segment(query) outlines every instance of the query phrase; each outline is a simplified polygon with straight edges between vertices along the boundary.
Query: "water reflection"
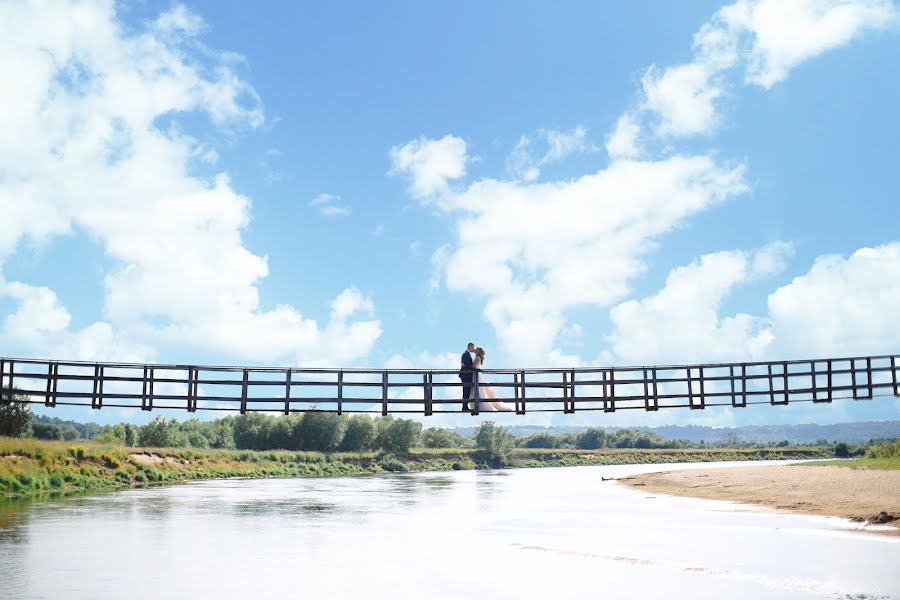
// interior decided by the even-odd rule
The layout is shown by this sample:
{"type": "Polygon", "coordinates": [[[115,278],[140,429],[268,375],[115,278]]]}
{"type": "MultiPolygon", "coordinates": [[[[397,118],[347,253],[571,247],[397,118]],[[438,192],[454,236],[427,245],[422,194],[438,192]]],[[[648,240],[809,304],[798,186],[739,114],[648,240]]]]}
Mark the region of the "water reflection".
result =
{"type": "Polygon", "coordinates": [[[236,503],[233,509],[233,513],[238,516],[248,517],[269,516],[304,516],[310,518],[324,518],[340,510],[337,504],[311,500],[303,501],[284,499],[282,500],[255,500],[236,503]]]}
{"type": "Polygon", "coordinates": [[[653,470],[653,465],[373,476],[351,478],[218,481],[118,492],[43,503],[7,503],[0,505],[0,596],[12,598],[107,598],[212,597],[226,599],[258,595],[262,581],[271,597],[303,597],[544,598],[549,592],[558,597],[655,597],[729,598],[898,597],[900,584],[893,574],[900,558],[900,538],[873,537],[852,532],[846,521],[772,513],[723,503],[642,494],[602,479],[653,470]]]}

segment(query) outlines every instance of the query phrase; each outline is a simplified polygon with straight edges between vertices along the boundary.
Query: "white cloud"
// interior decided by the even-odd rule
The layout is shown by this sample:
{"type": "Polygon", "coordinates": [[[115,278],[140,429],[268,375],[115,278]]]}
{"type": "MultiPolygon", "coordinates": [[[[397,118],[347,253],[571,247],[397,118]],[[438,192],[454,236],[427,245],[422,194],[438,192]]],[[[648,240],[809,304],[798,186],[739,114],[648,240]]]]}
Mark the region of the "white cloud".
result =
{"type": "Polygon", "coordinates": [[[640,124],[634,116],[626,113],[619,118],[613,131],[606,139],[606,149],[608,154],[611,159],[623,159],[634,158],[638,156],[640,152],[638,141],[640,134],[640,124]]]}
{"type": "Polygon", "coordinates": [[[435,140],[422,137],[391,149],[390,153],[392,164],[389,174],[394,175],[402,174],[410,177],[410,192],[415,198],[423,199],[447,192],[449,181],[463,178],[466,173],[466,164],[469,160],[466,148],[466,142],[461,138],[448,134],[442,138],[435,140]]]}
{"type": "Polygon", "coordinates": [[[85,360],[146,361],[154,356],[153,350],[145,345],[131,341],[116,333],[108,323],[98,321],[77,331],[70,331],[71,315],[60,302],[55,292],[47,287],[29,285],[21,282],[4,282],[0,279],[0,298],[4,297],[14,300],[18,309],[4,319],[2,331],[3,337],[9,348],[23,347],[43,356],[76,357],[85,360]]]}
{"type": "Polygon", "coordinates": [[[742,313],[726,316],[720,314],[723,301],[737,285],[780,272],[791,253],[790,245],[774,244],[753,253],[737,251],[708,254],[684,267],[673,269],[661,291],[647,298],[622,303],[612,309],[610,315],[615,329],[609,340],[616,361],[629,363],[706,362],[719,360],[768,359],[862,355],[895,352],[900,342],[900,329],[894,326],[900,319],[900,241],[878,247],[859,249],[849,257],[827,255],[819,257],[809,271],[768,295],[768,313],[758,316],[742,313]]]}
{"type": "Polygon", "coordinates": [[[345,205],[340,204],[341,200],[340,196],[326,193],[322,193],[313,198],[308,205],[317,209],[320,215],[327,217],[336,217],[349,216],[352,212],[350,207],[345,205]]]}
{"type": "Polygon", "coordinates": [[[659,122],[655,127],[656,133],[661,136],[685,136],[710,132],[715,128],[718,119],[714,103],[723,93],[722,85],[713,79],[713,74],[706,64],[691,63],[667,68],[661,72],[655,67],[650,67],[641,80],[645,97],[642,109],[658,114],[659,122]]]}
{"type": "MultiPolygon", "coordinates": [[[[712,133],[721,121],[719,104],[729,95],[728,71],[744,65],[752,83],[761,63],[780,78],[799,63],[893,20],[894,9],[889,3],[866,1],[777,2],[741,0],[718,11],[694,36],[694,55],[688,63],[648,69],[642,78],[642,95],[638,106],[623,113],[605,142],[611,162],[607,168],[571,181],[537,182],[541,165],[586,145],[584,131],[576,128],[544,155],[535,152],[532,138],[523,135],[506,164],[512,180],[482,179],[461,190],[452,190],[438,177],[439,184],[413,186],[413,197],[439,198],[439,207],[456,218],[457,242],[438,256],[448,289],[486,298],[485,313],[509,358],[527,364],[580,361],[556,347],[571,329],[566,316],[573,308],[610,306],[628,296],[632,280],[644,271],[644,260],[665,233],[683,224],[690,216],[746,191],[742,166],[721,165],[709,155],[686,156],[667,144],[670,138],[712,133]],[[797,43],[805,50],[785,51],[785,40],[774,34],[780,17],[809,35],[797,43]],[[851,23],[842,27],[831,25],[837,15],[846,15],[851,23]]],[[[743,256],[743,279],[721,281],[717,299],[697,315],[714,342],[719,334],[747,341],[755,352],[763,352],[772,333],[756,317],[741,315],[719,320],[717,305],[738,282],[780,271],[787,257],[786,247],[774,246],[743,256]]],[[[708,266],[694,265],[673,280],[717,277],[716,265],[726,259],[719,257],[708,266]]],[[[650,302],[626,306],[618,313],[626,320],[628,310],[663,311],[673,290],[650,302]]],[[[401,147],[411,156],[442,141],[421,138],[401,147]]]]}
{"type": "Polygon", "coordinates": [[[67,312],[51,289],[7,283],[4,292],[18,303],[15,314],[6,321],[4,334],[26,352],[74,353],[77,358],[91,357],[106,348],[119,348],[124,355],[151,355],[162,344],[203,348],[255,361],[354,360],[366,355],[381,331],[368,306],[360,304],[351,316],[341,311],[321,326],[290,306],[262,307],[257,286],[268,274],[267,260],[244,247],[240,234],[250,221],[250,200],[236,192],[224,172],[209,182],[188,171],[195,157],[215,158],[214,151],[181,132],[173,119],[188,112],[207,116],[215,127],[257,128],[266,120],[256,92],[234,72],[235,56],[202,48],[191,37],[203,28],[201,20],[179,5],[142,30],[126,29],[117,22],[113,5],[103,2],[58,3],[39,6],[13,2],[0,6],[0,20],[17,24],[0,38],[0,160],[4,167],[0,180],[0,265],[24,242],[44,242],[72,231],[84,232],[102,245],[112,266],[105,276],[104,320],[77,331],[62,323],[67,312]],[[40,330],[50,333],[40,344],[32,339],[40,330]]]}
{"type": "Polygon", "coordinates": [[[653,249],[656,238],[681,224],[688,217],[745,190],[742,166],[722,167],[706,156],[676,156],[660,161],[615,161],[606,169],[569,182],[533,183],[486,179],[475,182],[462,192],[448,192],[441,198],[440,207],[457,217],[457,243],[434,254],[433,264],[443,270],[448,289],[486,298],[485,317],[491,323],[507,356],[527,364],[567,363],[574,364],[580,360],[553,347],[566,326],[565,311],[578,306],[605,307],[627,295],[631,280],[642,272],[644,256],[653,249]]]}
{"type": "Polygon", "coordinates": [[[155,21],[155,27],[157,31],[164,32],[176,32],[183,33],[189,36],[194,36],[203,31],[206,27],[204,20],[198,15],[194,14],[182,4],[176,4],[169,10],[161,14],[155,21]]]}
{"type": "Polygon", "coordinates": [[[847,258],[839,255],[820,256],[808,272],[772,293],[768,300],[769,317],[772,321],[773,344],[780,356],[797,357],[811,354],[818,356],[837,356],[896,352],[900,342],[900,241],[881,246],[859,249],[847,258]]]}
{"type": "Polygon", "coordinates": [[[587,130],[581,125],[569,131],[540,129],[534,137],[521,136],[516,146],[507,159],[507,170],[514,178],[526,181],[532,181],[538,178],[542,167],[562,160],[572,155],[588,153],[596,150],[595,146],[587,139],[587,130]],[[535,154],[534,147],[537,142],[541,142],[545,148],[542,154],[535,154]]]}
{"type": "Polygon", "coordinates": [[[768,88],[785,79],[793,68],[829,50],[842,46],[869,31],[885,28],[897,22],[897,12],[889,0],[741,0],[720,9],[694,35],[694,57],[690,62],[661,69],[651,65],[642,79],[644,98],[640,108],[656,117],[654,131],[662,137],[678,137],[712,133],[720,122],[718,102],[727,93],[726,71],[743,66],[746,82],[768,88]]]}
{"type": "Polygon", "coordinates": [[[633,364],[703,362],[756,358],[766,349],[771,337],[764,319],[741,313],[723,317],[719,313],[723,302],[739,284],[774,274],[784,267],[785,260],[794,250],[789,244],[775,243],[755,252],[731,251],[704,255],[686,266],[673,269],[668,275],[664,288],[654,295],[640,300],[629,300],[614,307],[609,313],[614,329],[608,340],[618,363],[633,364]]]}
{"type": "Polygon", "coordinates": [[[785,79],[790,71],[803,62],[827,51],[845,45],[866,31],[885,28],[897,21],[896,7],[888,0],[796,0],[788,2],[781,0],[762,0],[758,2],[742,1],[720,10],[721,20],[734,35],[745,33],[752,37],[746,68],[746,78],[748,82],[768,88],[785,79]]]}

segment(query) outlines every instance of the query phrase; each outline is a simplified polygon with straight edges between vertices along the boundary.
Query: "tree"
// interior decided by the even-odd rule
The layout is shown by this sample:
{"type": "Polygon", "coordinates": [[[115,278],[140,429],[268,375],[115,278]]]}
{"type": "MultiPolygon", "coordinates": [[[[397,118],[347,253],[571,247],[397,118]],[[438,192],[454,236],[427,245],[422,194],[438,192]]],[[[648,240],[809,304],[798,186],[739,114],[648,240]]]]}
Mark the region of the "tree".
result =
{"type": "Polygon", "coordinates": [[[834,453],[835,457],[842,458],[849,458],[850,456],[849,448],[847,444],[843,442],[835,444],[834,453]]]}
{"type": "Polygon", "coordinates": [[[62,439],[62,429],[58,425],[35,422],[32,425],[33,436],[38,439],[49,440],[58,440],[62,439]]]}
{"type": "Polygon", "coordinates": [[[514,444],[513,436],[505,428],[497,426],[492,421],[484,421],[477,429],[475,433],[475,440],[478,449],[475,454],[475,459],[494,467],[501,467],[509,464],[514,444]]]}
{"type": "Polygon", "coordinates": [[[343,423],[341,417],[336,414],[317,411],[305,412],[295,428],[295,436],[300,450],[308,450],[326,452],[334,451],[341,442],[343,431],[343,423]]]}
{"type": "Polygon", "coordinates": [[[537,433],[530,436],[523,441],[521,445],[527,448],[535,448],[550,449],[559,447],[560,441],[557,437],[548,433],[537,433]]]}
{"type": "Polygon", "coordinates": [[[295,450],[298,446],[298,441],[295,435],[296,426],[299,419],[293,416],[280,416],[271,418],[269,424],[266,441],[264,445],[266,449],[276,449],[295,450]]]}
{"type": "Polygon", "coordinates": [[[235,417],[233,424],[233,440],[236,447],[240,449],[264,449],[264,444],[265,438],[268,432],[268,422],[271,417],[258,413],[249,413],[235,417]]]}
{"type": "Polygon", "coordinates": [[[464,441],[461,435],[453,431],[443,428],[436,427],[425,429],[422,435],[422,443],[427,448],[456,448],[461,447],[464,441]]]}
{"type": "Polygon", "coordinates": [[[587,429],[576,437],[576,447],[579,449],[597,449],[605,447],[607,444],[607,437],[606,433],[603,429],[591,427],[587,429]]]}
{"type": "Polygon", "coordinates": [[[23,437],[29,435],[31,431],[32,416],[30,405],[24,402],[25,398],[16,394],[13,390],[5,389],[1,389],[2,399],[11,398],[17,401],[8,403],[0,402],[0,436],[17,437],[23,437]]]}
{"type": "Polygon", "coordinates": [[[385,430],[380,441],[381,448],[387,451],[398,454],[408,454],[410,449],[417,443],[422,427],[421,423],[415,421],[402,419],[392,420],[385,430]]]}
{"type": "Polygon", "coordinates": [[[177,423],[174,418],[170,421],[162,416],[158,416],[149,423],[140,428],[139,436],[138,437],[140,446],[145,447],[158,448],[171,447],[176,445],[176,431],[177,423]]]}
{"type": "Polygon", "coordinates": [[[130,423],[126,423],[124,426],[124,441],[127,446],[133,446],[137,445],[139,429],[130,423]]]}
{"type": "Polygon", "coordinates": [[[340,450],[356,452],[371,449],[375,441],[376,434],[374,421],[367,415],[359,414],[353,416],[347,421],[342,442],[341,441],[340,450]]]}

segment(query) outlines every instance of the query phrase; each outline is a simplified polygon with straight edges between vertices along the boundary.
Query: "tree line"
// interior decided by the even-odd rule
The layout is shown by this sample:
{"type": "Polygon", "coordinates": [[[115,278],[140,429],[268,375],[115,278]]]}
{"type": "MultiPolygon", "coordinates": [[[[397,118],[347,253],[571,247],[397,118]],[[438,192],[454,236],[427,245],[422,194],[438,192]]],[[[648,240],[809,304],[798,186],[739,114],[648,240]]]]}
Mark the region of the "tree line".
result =
{"type": "MultiPolygon", "coordinates": [[[[478,428],[473,436],[465,437],[450,429],[436,428],[423,429],[421,422],[387,416],[370,417],[364,414],[349,416],[323,412],[310,412],[285,416],[257,413],[226,417],[210,421],[192,419],[184,421],[158,416],[145,425],[119,424],[102,426],[94,423],[79,423],[51,417],[33,415],[28,404],[0,404],[0,435],[33,437],[50,440],[90,439],[136,447],[181,447],[260,450],[301,450],[327,452],[383,451],[393,453],[406,453],[412,447],[495,449],[501,454],[513,448],[594,450],[607,448],[668,449],[719,447],[737,448],[749,446],[732,434],[721,442],[713,444],[670,439],[645,430],[590,427],[581,432],[553,434],[541,432],[526,436],[513,436],[503,427],[478,428]]],[[[838,450],[840,456],[865,452],[865,447],[849,448],[843,443],[838,450]]],[[[769,444],[781,447],[791,445],[785,441],[769,444]]],[[[825,439],[819,445],[829,445],[825,439]]]]}

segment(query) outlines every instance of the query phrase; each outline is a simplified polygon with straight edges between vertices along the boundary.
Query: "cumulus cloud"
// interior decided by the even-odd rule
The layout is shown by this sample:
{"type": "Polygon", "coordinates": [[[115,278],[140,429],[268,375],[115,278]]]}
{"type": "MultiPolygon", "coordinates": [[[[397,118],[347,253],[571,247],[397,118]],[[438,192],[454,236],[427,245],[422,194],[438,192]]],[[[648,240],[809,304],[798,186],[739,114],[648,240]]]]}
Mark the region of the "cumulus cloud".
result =
{"type": "Polygon", "coordinates": [[[722,303],[738,285],[781,272],[792,252],[791,245],[775,244],[754,252],[733,251],[708,254],[685,266],[673,269],[660,292],[643,299],[626,301],[616,306],[609,312],[615,329],[609,341],[616,360],[633,363],[700,362],[737,360],[861,355],[895,352],[900,342],[900,330],[892,325],[900,320],[900,241],[877,247],[859,249],[850,256],[826,255],[818,258],[808,272],[772,292],[768,297],[766,315],[741,314],[721,315],[722,303]]]}
{"type": "Polygon", "coordinates": [[[859,249],[849,256],[827,255],[818,257],[810,270],[774,292],[767,298],[773,343],[782,356],[801,356],[812,351],[819,355],[846,355],[896,352],[900,344],[900,267],[900,240],[881,246],[859,249]]]}
{"type": "Polygon", "coordinates": [[[669,273],[664,288],[654,295],[640,300],[631,300],[618,304],[609,312],[614,331],[609,337],[610,348],[619,362],[633,364],[696,362],[758,358],[772,340],[765,319],[742,313],[722,317],[719,313],[723,302],[738,285],[779,272],[793,251],[792,245],[779,242],[753,252],[736,251],[720,252],[704,255],[686,266],[676,268],[669,273]]]}
{"type": "MultiPolygon", "coordinates": [[[[577,364],[579,357],[564,354],[557,345],[571,330],[567,312],[578,307],[606,308],[628,297],[633,280],[645,270],[645,260],[665,233],[684,224],[691,216],[745,192],[744,165],[721,163],[710,154],[683,154],[671,146],[672,139],[712,133],[721,122],[720,105],[729,94],[728,72],[740,67],[746,70],[746,81],[767,87],[801,63],[895,19],[891,3],[873,0],[804,0],[793,4],[763,0],[740,0],[717,11],[694,35],[692,60],[683,64],[650,67],[642,76],[640,102],[623,113],[606,139],[609,166],[571,181],[537,182],[542,165],[585,147],[586,137],[578,127],[543,154],[535,151],[532,137],[523,136],[507,162],[510,180],[487,178],[451,191],[441,177],[438,184],[413,188],[413,197],[439,196],[441,208],[456,218],[456,243],[440,254],[445,283],[448,289],[484,298],[484,314],[510,358],[528,364],[548,364],[548,360],[577,364]],[[801,31],[793,46],[778,31],[801,31]]],[[[778,245],[751,253],[708,257],[672,275],[673,289],[656,298],[616,307],[622,330],[640,315],[662,314],[678,304],[677,297],[689,293],[691,285],[678,282],[720,277],[718,291],[696,316],[714,341],[720,334],[747,341],[755,352],[762,352],[774,332],[749,315],[718,319],[718,304],[738,283],[782,269],[789,252],[778,245]],[[730,279],[720,269],[742,265],[737,279],[730,279]]],[[[444,141],[421,138],[401,147],[404,155],[418,156],[419,149],[440,145],[444,141]]],[[[634,355],[619,341],[621,355],[634,355]]],[[[465,164],[465,156],[459,153],[455,162],[465,164]]],[[[398,147],[391,151],[397,165],[398,147]]],[[[464,153],[464,142],[455,144],[464,153]]]]}
{"type": "Polygon", "coordinates": [[[466,165],[469,160],[467,155],[466,142],[461,138],[449,134],[440,139],[429,139],[424,136],[400,146],[393,147],[390,152],[392,164],[389,174],[407,176],[410,181],[410,193],[416,198],[425,199],[448,191],[448,182],[464,177],[466,173],[466,165]]]}
{"type": "Polygon", "coordinates": [[[694,63],[666,68],[662,71],[652,66],[641,79],[645,98],[642,108],[657,114],[659,121],[655,128],[657,134],[663,136],[685,136],[708,132],[716,126],[718,118],[714,103],[723,93],[722,84],[713,78],[714,74],[707,65],[694,63]]]}
{"type": "Polygon", "coordinates": [[[785,79],[792,69],[803,62],[827,51],[844,45],[867,31],[885,28],[897,21],[897,12],[891,0],[800,0],[789,2],[777,0],[762,0],[758,2],[743,1],[721,9],[718,26],[737,36],[746,35],[750,37],[745,75],[747,82],[768,88],[785,79]]]}
{"type": "Polygon", "coordinates": [[[654,247],[658,237],[683,223],[687,217],[745,191],[742,165],[722,166],[707,156],[676,156],[654,161],[616,161],[608,167],[572,181],[544,183],[482,179],[457,192],[446,191],[439,205],[458,220],[456,245],[439,251],[433,263],[443,270],[446,287],[485,298],[484,316],[494,328],[506,354],[524,363],[547,364],[548,356],[553,362],[575,364],[580,359],[564,354],[554,346],[566,326],[565,311],[578,306],[605,307],[627,295],[632,280],[644,270],[644,258],[654,247]]]}
{"type": "Polygon", "coordinates": [[[634,115],[626,113],[619,118],[613,131],[606,139],[606,149],[608,154],[611,159],[624,159],[635,158],[640,154],[639,139],[641,131],[640,124],[634,115]]]}
{"type": "Polygon", "coordinates": [[[538,178],[542,167],[562,160],[572,155],[581,154],[595,151],[596,147],[587,139],[587,130],[581,125],[569,131],[546,129],[539,130],[535,136],[521,136],[515,148],[507,159],[507,170],[515,178],[527,181],[532,181],[538,178]],[[543,146],[543,151],[535,151],[537,145],[543,146]]]}
{"type": "MultiPolygon", "coordinates": [[[[106,2],[61,2],[43,6],[11,2],[0,6],[0,21],[17,24],[0,38],[0,136],[0,214],[0,266],[24,242],[45,242],[65,233],[85,233],[103,245],[110,267],[104,278],[103,320],[76,332],[71,329],[67,312],[51,289],[20,282],[5,282],[2,293],[16,302],[15,313],[5,321],[4,337],[26,352],[41,352],[85,358],[105,344],[125,356],[151,357],[163,344],[208,349],[252,361],[317,360],[329,355],[346,362],[364,356],[381,333],[368,300],[337,311],[322,325],[288,305],[264,308],[257,285],[268,275],[268,260],[245,247],[240,234],[250,221],[250,200],[234,189],[226,173],[208,179],[192,173],[192,164],[198,157],[212,164],[215,152],[179,130],[177,117],[187,114],[206,116],[214,126],[230,129],[259,127],[266,119],[255,90],[236,73],[234,56],[200,47],[193,38],[205,25],[180,4],[137,31],[120,25],[113,6],[106,2]],[[48,333],[47,346],[35,343],[35,332],[48,333]]],[[[337,298],[360,293],[351,287],[337,298]]]]}
{"type": "Polygon", "coordinates": [[[728,86],[727,71],[737,68],[744,69],[744,81],[767,89],[786,79],[793,68],[825,52],[844,45],[870,31],[884,28],[897,22],[897,12],[890,0],[801,0],[786,2],[779,0],[740,0],[719,10],[694,34],[694,58],[688,63],[660,68],[652,65],[642,77],[643,99],[639,109],[652,118],[654,131],[662,137],[680,137],[712,133],[720,123],[720,100],[727,95],[728,86]]]}

